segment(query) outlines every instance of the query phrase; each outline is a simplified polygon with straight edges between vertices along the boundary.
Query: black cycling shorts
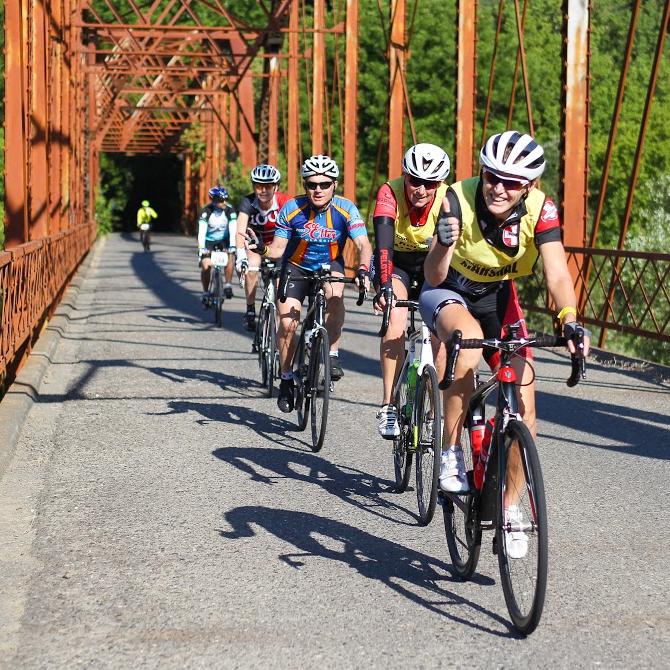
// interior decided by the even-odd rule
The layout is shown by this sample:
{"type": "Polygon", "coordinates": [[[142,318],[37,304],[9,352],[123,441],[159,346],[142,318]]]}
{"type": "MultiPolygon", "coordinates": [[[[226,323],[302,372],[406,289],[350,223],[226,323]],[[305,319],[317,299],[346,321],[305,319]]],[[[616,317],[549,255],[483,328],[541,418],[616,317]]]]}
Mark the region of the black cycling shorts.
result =
{"type": "MultiPolygon", "coordinates": [[[[289,281],[286,290],[286,297],[297,299],[302,305],[309,292],[311,287],[311,283],[307,281],[289,281]]],[[[282,274],[290,269],[291,277],[310,277],[314,275],[313,271],[307,270],[290,263],[282,270],[282,274]]],[[[344,263],[341,257],[330,262],[330,268],[331,272],[338,272],[344,274],[344,263]]]]}

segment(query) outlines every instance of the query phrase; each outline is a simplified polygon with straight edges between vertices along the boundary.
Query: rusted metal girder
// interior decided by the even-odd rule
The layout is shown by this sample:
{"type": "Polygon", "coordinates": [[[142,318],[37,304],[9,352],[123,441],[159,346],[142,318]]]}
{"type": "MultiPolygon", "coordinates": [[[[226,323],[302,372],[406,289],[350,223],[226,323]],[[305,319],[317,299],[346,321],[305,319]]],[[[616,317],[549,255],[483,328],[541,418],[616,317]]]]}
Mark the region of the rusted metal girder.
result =
{"type": "Polygon", "coordinates": [[[299,14],[299,0],[291,0],[289,20],[289,41],[288,80],[288,107],[287,154],[286,158],[287,164],[287,187],[289,194],[295,194],[297,186],[297,170],[300,159],[299,152],[299,135],[298,56],[299,47],[298,40],[299,14]]]}
{"type": "Polygon", "coordinates": [[[344,162],[344,196],[352,200],[356,201],[357,136],[358,132],[357,115],[358,107],[357,103],[358,83],[358,25],[359,5],[358,0],[347,0],[346,30],[345,95],[344,130],[343,144],[344,162]]]}
{"type": "Polygon", "coordinates": [[[325,66],[325,42],[323,33],[325,17],[324,0],[314,0],[314,31],[312,61],[312,143],[311,150],[313,155],[323,154],[324,110],[325,66]]]}
{"type": "Polygon", "coordinates": [[[476,53],[477,35],[476,31],[477,15],[477,0],[459,0],[458,7],[457,68],[456,114],[455,125],[456,144],[455,153],[455,179],[460,180],[470,177],[472,173],[472,165],[474,153],[474,137],[476,102],[476,53]]]}
{"type": "Polygon", "coordinates": [[[388,178],[392,179],[400,175],[402,162],[404,142],[404,130],[405,94],[403,86],[404,74],[406,67],[406,30],[405,26],[406,12],[406,0],[391,0],[390,6],[391,16],[390,42],[388,47],[389,53],[389,80],[390,84],[389,117],[388,166],[388,178]]]}

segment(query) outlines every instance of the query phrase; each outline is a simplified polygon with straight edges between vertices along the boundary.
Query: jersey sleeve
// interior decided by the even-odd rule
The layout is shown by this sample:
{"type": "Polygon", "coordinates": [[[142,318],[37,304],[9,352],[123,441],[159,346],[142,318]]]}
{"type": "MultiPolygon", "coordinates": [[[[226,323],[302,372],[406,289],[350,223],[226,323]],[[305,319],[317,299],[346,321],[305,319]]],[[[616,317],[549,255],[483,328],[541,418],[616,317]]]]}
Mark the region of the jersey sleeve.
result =
{"type": "Polygon", "coordinates": [[[290,239],[292,236],[292,227],[290,222],[288,219],[289,214],[295,209],[295,203],[292,201],[288,201],[281,209],[277,217],[275,228],[275,236],[286,239],[290,239]]]}
{"type": "Polygon", "coordinates": [[[397,202],[393,191],[388,183],[384,183],[378,190],[373,217],[383,216],[392,218],[394,221],[397,214],[397,202]]]}
{"type": "Polygon", "coordinates": [[[348,209],[349,219],[347,224],[350,238],[353,239],[364,236],[367,236],[367,230],[365,222],[356,205],[352,202],[349,202],[348,209]]]}
{"type": "Polygon", "coordinates": [[[255,209],[249,196],[245,196],[240,203],[238,207],[238,213],[244,213],[251,217],[251,215],[255,213],[255,209]]]}
{"type": "Polygon", "coordinates": [[[548,242],[561,241],[561,226],[557,208],[553,201],[547,197],[544,202],[539,218],[535,226],[535,241],[537,246],[548,242]]]}

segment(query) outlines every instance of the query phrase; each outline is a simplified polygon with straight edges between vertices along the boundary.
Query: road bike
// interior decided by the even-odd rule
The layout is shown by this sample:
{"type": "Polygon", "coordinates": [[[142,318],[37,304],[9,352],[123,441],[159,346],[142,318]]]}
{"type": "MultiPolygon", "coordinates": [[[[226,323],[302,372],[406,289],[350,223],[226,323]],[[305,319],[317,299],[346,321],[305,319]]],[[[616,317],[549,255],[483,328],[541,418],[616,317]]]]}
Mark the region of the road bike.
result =
{"type": "MultiPolygon", "coordinates": [[[[474,574],[479,557],[483,530],[494,530],[493,551],[497,556],[505,600],[514,627],[523,634],[530,634],[539,623],[545,599],[548,559],[548,532],[545,489],[535,441],[520,414],[516,390],[517,380],[512,361],[526,347],[561,347],[566,345],[566,338],[540,335],[522,336],[520,322],[509,326],[503,339],[462,339],[461,331],[455,331],[449,345],[448,362],[443,386],[447,387],[454,380],[456,363],[460,349],[492,348],[500,352],[500,366],[485,383],[480,381],[479,374],[475,374],[475,387],[467,409],[462,434],[463,449],[470,488],[470,492],[455,494],[441,491],[446,539],[454,570],[459,577],[466,580],[474,574]],[[495,409],[493,418],[485,423],[485,399],[495,391],[495,409]]],[[[584,357],[574,355],[572,359],[572,371],[566,385],[572,387],[585,377],[584,357]]]]}
{"type": "Polygon", "coordinates": [[[252,272],[259,272],[261,276],[263,295],[256,323],[252,345],[252,351],[257,353],[262,385],[266,389],[268,397],[272,398],[274,390],[274,381],[279,378],[279,358],[276,340],[277,324],[276,295],[276,280],[279,275],[279,269],[273,261],[264,258],[260,267],[247,267],[240,276],[240,284],[243,289],[245,273],[252,272]]]}
{"type": "Polygon", "coordinates": [[[213,307],[214,315],[214,322],[219,327],[223,327],[223,305],[225,301],[224,280],[224,271],[228,264],[228,253],[219,249],[215,249],[210,252],[211,269],[207,300],[205,304],[206,308],[213,307]]]}
{"type": "Polygon", "coordinates": [[[140,235],[140,240],[144,250],[146,252],[150,251],[150,229],[151,227],[149,223],[144,223],[139,225],[140,235]]]}
{"type": "MultiPolygon", "coordinates": [[[[302,322],[298,343],[292,364],[295,382],[295,401],[294,406],[297,411],[298,429],[304,431],[311,417],[312,450],[318,452],[323,446],[327,424],[329,400],[332,389],[329,352],[330,348],[329,338],[325,325],[325,314],[326,308],[325,285],[329,283],[353,283],[354,279],[330,275],[330,264],[325,264],[309,277],[291,277],[290,269],[285,270],[281,275],[278,295],[281,302],[286,301],[286,289],[289,282],[304,281],[309,282],[308,309],[302,322]]],[[[357,305],[363,304],[367,293],[362,285],[359,289],[357,305]]]]}
{"type": "Polygon", "coordinates": [[[382,325],[379,335],[384,336],[387,330],[392,307],[408,307],[409,317],[405,337],[405,355],[401,370],[392,392],[392,403],[395,407],[401,434],[393,439],[393,459],[396,490],[402,492],[406,491],[409,482],[413,458],[416,454],[415,479],[420,524],[427,525],[432,520],[436,506],[441,453],[442,418],[440,395],[436,370],[434,365],[430,331],[424,323],[417,327],[416,316],[418,305],[417,301],[388,299],[382,317],[382,325]],[[417,346],[420,342],[421,354],[417,357],[417,346]]]}

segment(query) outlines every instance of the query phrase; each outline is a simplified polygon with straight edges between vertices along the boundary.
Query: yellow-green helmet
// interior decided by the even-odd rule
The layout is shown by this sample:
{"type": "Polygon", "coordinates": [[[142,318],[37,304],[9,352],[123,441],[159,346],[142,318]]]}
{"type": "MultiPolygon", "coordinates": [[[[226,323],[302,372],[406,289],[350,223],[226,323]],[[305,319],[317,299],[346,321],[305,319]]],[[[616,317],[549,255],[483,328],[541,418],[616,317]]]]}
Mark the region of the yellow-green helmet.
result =
{"type": "Polygon", "coordinates": [[[148,207],[150,204],[148,200],[143,200],[141,204],[144,207],[148,207]]]}

